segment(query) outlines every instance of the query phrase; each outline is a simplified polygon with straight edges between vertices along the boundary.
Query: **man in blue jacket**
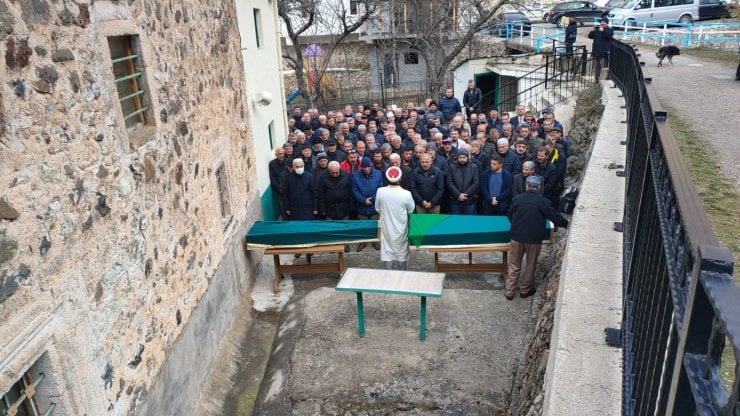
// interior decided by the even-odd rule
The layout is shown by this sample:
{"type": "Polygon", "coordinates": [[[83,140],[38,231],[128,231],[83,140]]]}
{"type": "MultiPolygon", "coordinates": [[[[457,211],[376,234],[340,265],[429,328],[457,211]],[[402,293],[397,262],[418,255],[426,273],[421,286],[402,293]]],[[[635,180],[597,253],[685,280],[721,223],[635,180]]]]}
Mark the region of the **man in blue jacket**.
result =
{"type": "Polygon", "coordinates": [[[442,113],[444,118],[443,122],[448,123],[453,119],[455,115],[462,112],[461,104],[458,99],[453,96],[453,88],[447,88],[444,95],[439,99],[437,104],[439,109],[442,113]]]}
{"type": "Polygon", "coordinates": [[[482,209],[484,215],[506,215],[510,204],[512,185],[512,175],[505,169],[503,169],[503,163],[500,155],[492,155],[490,162],[490,168],[483,174],[481,179],[482,197],[482,209]]]}
{"type": "MultiPolygon", "coordinates": [[[[369,158],[365,157],[361,160],[362,169],[356,171],[353,175],[352,192],[357,204],[358,219],[365,220],[376,220],[380,217],[375,208],[375,201],[377,189],[383,186],[380,172],[373,168],[372,162],[369,158]]],[[[361,251],[366,247],[367,243],[360,243],[357,247],[357,252],[361,251]]],[[[373,243],[373,247],[378,251],[380,247],[379,243],[373,243]]]]}
{"type": "Polygon", "coordinates": [[[508,301],[513,299],[521,268],[522,259],[526,255],[526,267],[519,286],[521,299],[528,297],[536,293],[535,274],[542,241],[546,236],[546,220],[550,219],[557,227],[568,227],[568,221],[555,209],[550,201],[539,193],[539,189],[543,185],[540,177],[533,175],[526,178],[526,192],[517,196],[513,199],[507,215],[511,223],[511,235],[510,250],[508,256],[507,273],[505,287],[505,295],[508,301]]]}

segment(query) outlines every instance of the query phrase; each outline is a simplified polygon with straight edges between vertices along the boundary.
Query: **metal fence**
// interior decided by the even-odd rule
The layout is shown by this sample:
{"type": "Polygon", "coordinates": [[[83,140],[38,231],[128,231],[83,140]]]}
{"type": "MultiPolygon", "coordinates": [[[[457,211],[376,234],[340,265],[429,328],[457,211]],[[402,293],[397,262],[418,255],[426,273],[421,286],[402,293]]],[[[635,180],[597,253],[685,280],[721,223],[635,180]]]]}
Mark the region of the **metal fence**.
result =
{"type": "Polygon", "coordinates": [[[728,21],[705,23],[658,22],[654,21],[631,20],[620,22],[613,20],[609,24],[615,31],[615,37],[626,42],[635,42],[661,45],[677,45],[685,47],[703,47],[708,46],[728,50],[736,50],[740,44],[740,22],[732,22],[728,21]]]}
{"type": "Polygon", "coordinates": [[[382,109],[391,104],[403,106],[409,101],[414,102],[417,106],[423,104],[425,98],[429,97],[427,81],[414,81],[409,82],[382,83],[387,85],[355,85],[351,83],[344,85],[339,85],[334,88],[330,97],[310,103],[302,96],[298,96],[290,102],[290,106],[299,106],[303,108],[314,107],[321,113],[343,109],[346,104],[355,106],[359,104],[370,105],[375,102],[379,103],[382,109]]]}
{"type": "Polygon", "coordinates": [[[495,107],[499,112],[513,112],[518,104],[525,105],[534,112],[567,100],[576,95],[581,91],[595,83],[595,77],[592,70],[592,60],[584,46],[576,46],[566,50],[566,44],[556,39],[550,39],[549,52],[544,55],[544,65],[500,85],[495,90],[483,96],[483,102],[493,103],[482,110],[487,111],[495,107]]]}
{"type": "Polygon", "coordinates": [[[621,332],[623,352],[623,415],[740,415],[738,396],[740,384],[740,290],[732,278],[733,258],[728,249],[719,246],[672,132],[666,122],[667,113],[659,108],[648,78],[643,75],[639,56],[630,45],[615,40],[611,46],[610,77],[621,90],[626,101],[628,125],[625,204],[623,224],[624,240],[624,306],[621,332]],[[722,368],[729,370],[723,377],[722,368]]]}

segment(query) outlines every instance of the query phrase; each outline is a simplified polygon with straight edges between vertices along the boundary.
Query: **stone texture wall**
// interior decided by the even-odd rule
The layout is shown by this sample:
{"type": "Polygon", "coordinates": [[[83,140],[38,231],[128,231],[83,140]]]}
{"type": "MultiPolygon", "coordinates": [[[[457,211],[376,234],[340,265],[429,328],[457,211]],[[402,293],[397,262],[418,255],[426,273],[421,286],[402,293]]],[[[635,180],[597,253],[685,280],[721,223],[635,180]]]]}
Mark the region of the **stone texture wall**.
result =
{"type": "MultiPolygon", "coordinates": [[[[50,352],[54,382],[60,385],[61,414],[135,414],[156,382],[166,359],[210,285],[216,271],[244,227],[259,215],[247,112],[234,5],[228,2],[137,0],[113,1],[0,0],[0,133],[0,340],[0,395],[44,351],[50,352]],[[122,121],[106,37],[118,35],[138,35],[153,116],[143,134],[128,134],[122,121]],[[222,219],[215,171],[223,163],[226,168],[230,215],[222,219]]],[[[179,376],[189,377],[186,367],[179,376]]]]}
{"type": "MultiPolygon", "coordinates": [[[[332,85],[338,88],[350,89],[359,87],[364,88],[370,85],[370,65],[368,61],[367,43],[359,41],[347,42],[338,45],[330,60],[326,74],[330,77],[332,85]]],[[[286,94],[289,94],[297,88],[297,83],[295,74],[290,66],[288,60],[284,60],[284,70],[283,81],[286,94]]],[[[294,57],[293,46],[286,45],[283,41],[282,49],[284,54],[294,57]]],[[[329,49],[329,45],[319,45],[326,50],[329,49]]]]}

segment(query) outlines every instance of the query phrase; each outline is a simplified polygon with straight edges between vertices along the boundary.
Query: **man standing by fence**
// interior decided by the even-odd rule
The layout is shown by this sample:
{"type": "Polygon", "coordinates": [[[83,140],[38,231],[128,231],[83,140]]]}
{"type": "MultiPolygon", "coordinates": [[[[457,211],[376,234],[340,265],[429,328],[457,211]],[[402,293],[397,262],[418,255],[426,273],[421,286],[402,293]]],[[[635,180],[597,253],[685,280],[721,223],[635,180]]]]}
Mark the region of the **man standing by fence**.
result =
{"type": "Polygon", "coordinates": [[[608,68],[609,53],[611,40],[614,32],[612,28],[608,26],[608,18],[602,17],[599,21],[598,26],[593,29],[588,35],[588,38],[593,40],[592,50],[593,66],[595,81],[598,82],[600,78],[602,69],[608,68]]]}

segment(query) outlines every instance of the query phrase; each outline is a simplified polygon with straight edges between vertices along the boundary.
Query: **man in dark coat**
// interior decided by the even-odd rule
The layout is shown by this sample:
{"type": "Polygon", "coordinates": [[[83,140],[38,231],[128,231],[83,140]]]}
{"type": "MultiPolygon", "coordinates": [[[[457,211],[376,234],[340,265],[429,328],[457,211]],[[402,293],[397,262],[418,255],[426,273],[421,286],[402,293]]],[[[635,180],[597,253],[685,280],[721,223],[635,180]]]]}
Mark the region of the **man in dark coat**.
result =
{"type": "Polygon", "coordinates": [[[287,161],[286,160],[286,153],[284,147],[279,147],[274,150],[275,158],[268,163],[268,167],[271,189],[274,200],[277,206],[278,213],[283,216],[282,199],[282,195],[280,191],[280,174],[286,170],[287,161]]]}
{"type": "Polygon", "coordinates": [[[476,196],[479,190],[480,176],[477,166],[469,163],[469,150],[465,148],[458,149],[457,158],[457,163],[450,164],[449,171],[446,177],[446,185],[450,201],[450,209],[452,214],[471,215],[475,215],[476,201],[476,196]]]}
{"type": "Polygon", "coordinates": [[[476,114],[480,112],[481,108],[482,97],[482,93],[480,89],[474,86],[473,80],[468,80],[468,86],[464,93],[463,98],[463,104],[465,107],[466,115],[469,122],[472,114],[476,114]]]}
{"type": "Polygon", "coordinates": [[[543,146],[538,149],[535,163],[535,173],[544,179],[543,187],[544,187],[543,195],[552,202],[553,206],[559,206],[560,189],[558,179],[556,167],[550,162],[549,158],[550,154],[549,149],[545,146],[543,146]]]}
{"type": "Polygon", "coordinates": [[[313,220],[318,211],[315,184],[313,176],[310,172],[305,171],[304,163],[302,159],[298,158],[293,160],[293,172],[286,176],[284,185],[283,206],[288,220],[313,220]]]}
{"type": "Polygon", "coordinates": [[[510,250],[508,256],[507,273],[505,287],[505,295],[508,301],[513,299],[521,267],[522,259],[526,254],[526,267],[520,283],[520,297],[525,298],[536,293],[535,276],[537,261],[541,248],[542,241],[546,236],[546,218],[559,227],[568,227],[568,222],[553,206],[550,201],[539,194],[539,189],[542,185],[540,178],[536,176],[529,176],[526,182],[526,192],[517,196],[513,199],[507,215],[511,223],[511,235],[510,250]]]}
{"type": "Polygon", "coordinates": [[[433,165],[431,154],[425,153],[420,155],[419,160],[419,166],[414,169],[411,176],[411,193],[416,205],[415,213],[427,213],[438,214],[444,193],[444,176],[440,169],[433,165]]]}
{"type": "Polygon", "coordinates": [[[318,193],[318,201],[319,213],[332,220],[344,220],[348,219],[350,210],[350,204],[355,202],[352,193],[352,180],[349,173],[341,169],[340,164],[335,161],[330,161],[326,172],[319,178],[318,193]]]}
{"type": "MultiPolygon", "coordinates": [[[[531,161],[525,161],[522,166],[521,173],[514,175],[512,179],[512,198],[526,191],[526,179],[530,176],[536,176],[540,178],[541,183],[544,183],[544,178],[534,173],[535,171],[535,163],[531,161]]],[[[542,196],[544,187],[540,187],[539,190],[540,195],[542,196]]]]}
{"type": "Polygon", "coordinates": [[[608,62],[610,46],[614,31],[611,27],[608,26],[608,18],[602,17],[599,21],[599,25],[588,34],[588,38],[593,40],[592,50],[593,66],[595,81],[598,82],[600,78],[602,68],[608,68],[608,62]]]}

